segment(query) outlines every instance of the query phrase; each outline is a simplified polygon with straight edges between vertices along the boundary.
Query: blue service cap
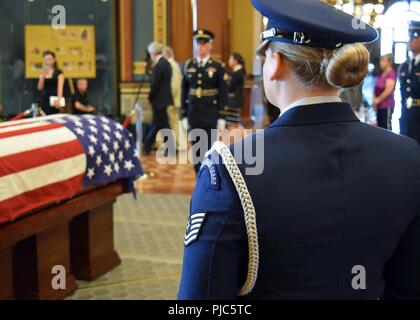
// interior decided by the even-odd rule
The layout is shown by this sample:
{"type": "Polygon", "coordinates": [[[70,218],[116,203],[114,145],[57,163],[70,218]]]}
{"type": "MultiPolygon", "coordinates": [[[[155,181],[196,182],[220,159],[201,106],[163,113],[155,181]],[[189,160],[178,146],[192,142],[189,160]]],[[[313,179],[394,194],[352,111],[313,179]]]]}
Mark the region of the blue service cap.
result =
{"type": "Polygon", "coordinates": [[[195,31],[194,30],[193,36],[197,42],[204,43],[209,42],[213,42],[215,37],[214,33],[205,29],[199,29],[195,31]]]}
{"type": "Polygon", "coordinates": [[[415,39],[419,37],[420,35],[420,21],[410,21],[409,24],[409,33],[410,41],[415,39]]]}
{"type": "Polygon", "coordinates": [[[375,41],[378,37],[378,33],[374,28],[357,18],[318,0],[252,0],[252,4],[261,14],[269,19],[266,31],[262,33],[261,37],[264,42],[258,50],[264,49],[270,41],[284,42],[292,44],[323,48],[337,48],[350,43],[356,43],[361,42],[365,43],[375,41]]]}

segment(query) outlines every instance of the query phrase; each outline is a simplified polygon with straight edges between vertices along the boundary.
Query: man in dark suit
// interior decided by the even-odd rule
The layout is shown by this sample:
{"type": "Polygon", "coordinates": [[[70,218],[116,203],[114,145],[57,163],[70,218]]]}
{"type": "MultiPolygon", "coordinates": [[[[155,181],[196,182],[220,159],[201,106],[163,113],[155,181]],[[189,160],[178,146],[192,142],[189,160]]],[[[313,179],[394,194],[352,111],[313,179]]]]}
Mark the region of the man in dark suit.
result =
{"type": "MultiPolygon", "coordinates": [[[[170,129],[169,121],[167,112],[167,108],[173,104],[173,98],[171,89],[172,71],[171,65],[163,56],[163,48],[161,44],[157,43],[153,43],[149,45],[148,49],[153,65],[151,77],[151,90],[149,96],[149,100],[152,106],[153,112],[153,117],[150,129],[146,137],[143,154],[147,156],[149,155],[156,140],[156,137],[159,131],[165,129],[170,129]]],[[[169,144],[167,147],[169,151],[173,151],[173,147],[169,144]]]]}

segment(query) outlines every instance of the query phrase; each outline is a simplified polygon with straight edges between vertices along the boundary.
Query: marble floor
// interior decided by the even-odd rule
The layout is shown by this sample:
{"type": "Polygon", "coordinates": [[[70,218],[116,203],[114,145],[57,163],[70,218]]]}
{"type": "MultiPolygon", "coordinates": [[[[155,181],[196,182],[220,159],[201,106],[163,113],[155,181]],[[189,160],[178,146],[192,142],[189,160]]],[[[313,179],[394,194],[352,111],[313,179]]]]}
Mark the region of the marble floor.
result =
{"type": "Polygon", "coordinates": [[[140,194],[135,201],[131,195],[121,196],[115,206],[115,241],[116,249],[122,260],[122,264],[111,272],[92,282],[79,282],[79,290],[68,299],[83,300],[118,300],[122,299],[137,300],[159,300],[176,299],[181,273],[183,249],[183,238],[188,214],[190,197],[182,195],[146,194],[140,194]]]}
{"type": "Polygon", "coordinates": [[[111,272],[92,282],[78,282],[79,290],[68,299],[81,300],[157,300],[176,299],[181,274],[183,250],[183,240],[189,209],[190,200],[196,179],[193,167],[189,165],[163,165],[158,162],[154,154],[141,160],[144,169],[147,174],[147,178],[140,181],[138,185],[139,194],[136,201],[130,194],[119,197],[115,207],[114,226],[115,246],[122,260],[122,264],[111,272]]]}

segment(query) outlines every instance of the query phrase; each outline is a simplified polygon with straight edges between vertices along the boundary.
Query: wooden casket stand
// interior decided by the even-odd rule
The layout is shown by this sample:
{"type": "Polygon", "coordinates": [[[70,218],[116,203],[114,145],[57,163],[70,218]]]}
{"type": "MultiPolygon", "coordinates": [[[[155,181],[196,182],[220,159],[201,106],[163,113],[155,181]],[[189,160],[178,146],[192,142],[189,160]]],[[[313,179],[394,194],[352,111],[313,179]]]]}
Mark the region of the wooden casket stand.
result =
{"type": "Polygon", "coordinates": [[[91,281],[108,272],[120,264],[121,260],[114,249],[113,228],[113,206],[118,196],[126,192],[127,181],[121,181],[102,187],[88,189],[72,199],[29,213],[13,222],[0,226],[0,300],[42,300],[61,299],[73,293],[78,287],[75,279],[91,281]],[[66,289],[54,289],[52,283],[56,275],[52,271],[55,266],[64,267],[66,278],[66,289]]]}

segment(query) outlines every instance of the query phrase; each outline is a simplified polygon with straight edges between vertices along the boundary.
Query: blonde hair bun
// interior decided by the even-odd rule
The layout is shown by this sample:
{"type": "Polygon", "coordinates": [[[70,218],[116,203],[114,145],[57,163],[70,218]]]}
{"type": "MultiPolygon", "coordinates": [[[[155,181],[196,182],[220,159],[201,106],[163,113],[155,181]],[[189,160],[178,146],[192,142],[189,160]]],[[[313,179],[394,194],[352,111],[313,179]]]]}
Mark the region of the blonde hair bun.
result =
{"type": "Polygon", "coordinates": [[[370,55],[369,52],[363,44],[348,44],[334,51],[328,61],[324,61],[323,63],[326,67],[325,72],[325,76],[329,84],[335,87],[342,88],[347,88],[359,85],[368,74],[368,67],[370,59],[370,55]]]}

